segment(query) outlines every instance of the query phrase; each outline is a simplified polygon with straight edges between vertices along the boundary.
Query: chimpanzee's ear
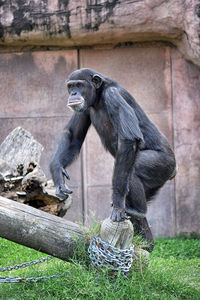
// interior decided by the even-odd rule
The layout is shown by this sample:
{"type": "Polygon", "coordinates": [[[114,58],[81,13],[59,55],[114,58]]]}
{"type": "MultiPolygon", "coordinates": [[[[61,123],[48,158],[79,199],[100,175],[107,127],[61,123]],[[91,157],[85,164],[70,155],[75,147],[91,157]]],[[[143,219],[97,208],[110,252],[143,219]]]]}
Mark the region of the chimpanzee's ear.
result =
{"type": "Polygon", "coordinates": [[[96,88],[97,89],[101,87],[99,86],[101,86],[103,81],[101,77],[99,75],[95,74],[92,79],[92,81],[94,84],[96,88]]]}

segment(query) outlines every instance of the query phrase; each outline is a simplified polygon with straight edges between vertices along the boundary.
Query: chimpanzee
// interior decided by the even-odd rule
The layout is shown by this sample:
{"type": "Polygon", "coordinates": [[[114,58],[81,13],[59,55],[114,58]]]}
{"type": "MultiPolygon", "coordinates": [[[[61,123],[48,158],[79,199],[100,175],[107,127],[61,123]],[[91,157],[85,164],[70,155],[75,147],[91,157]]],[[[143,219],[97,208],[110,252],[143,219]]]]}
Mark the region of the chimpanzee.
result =
{"type": "Polygon", "coordinates": [[[151,232],[146,219],[147,203],[165,183],[169,179],[174,178],[176,171],[176,165],[174,155],[165,137],[149,119],[142,109],[128,91],[115,81],[89,68],[84,68],[72,72],[67,81],[67,86],[69,94],[68,105],[75,113],[73,115],[66,128],[50,165],[53,180],[55,184],[57,195],[61,198],[67,198],[72,191],[65,187],[64,176],[69,180],[69,176],[65,168],[71,164],[78,154],[87,133],[88,129],[92,123],[100,137],[102,143],[115,159],[114,171],[112,181],[112,207],[111,219],[114,221],[120,221],[127,218],[127,214],[131,216],[131,220],[136,230],[140,232],[145,239],[151,242],[151,248],[153,248],[153,241],[151,232]]]}

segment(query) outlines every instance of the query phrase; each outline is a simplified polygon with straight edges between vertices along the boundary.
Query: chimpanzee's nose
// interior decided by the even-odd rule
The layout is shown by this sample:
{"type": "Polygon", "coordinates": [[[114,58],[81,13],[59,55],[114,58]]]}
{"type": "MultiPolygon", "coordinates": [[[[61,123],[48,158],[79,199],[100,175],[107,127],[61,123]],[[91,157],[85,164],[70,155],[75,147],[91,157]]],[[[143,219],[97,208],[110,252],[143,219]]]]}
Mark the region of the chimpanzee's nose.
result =
{"type": "Polygon", "coordinates": [[[72,92],[71,94],[72,96],[76,96],[77,92],[72,92]]]}

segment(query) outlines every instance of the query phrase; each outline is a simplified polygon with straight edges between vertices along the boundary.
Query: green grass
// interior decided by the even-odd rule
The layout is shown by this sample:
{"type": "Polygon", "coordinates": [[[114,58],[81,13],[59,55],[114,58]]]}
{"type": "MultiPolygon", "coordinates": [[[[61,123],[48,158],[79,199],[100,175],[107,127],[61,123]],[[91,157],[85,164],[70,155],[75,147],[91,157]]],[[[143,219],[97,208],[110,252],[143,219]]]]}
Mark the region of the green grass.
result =
{"type": "MultiPolygon", "coordinates": [[[[16,271],[6,272],[0,273],[0,277],[5,275],[25,277],[48,275],[67,272],[66,276],[58,279],[53,279],[42,282],[32,283],[0,283],[0,299],[5,300],[12,299],[17,300],[30,299],[28,300],[41,299],[49,300],[60,299],[95,299],[116,300],[121,299],[125,300],[134,299],[154,299],[152,300],[161,299],[187,299],[200,299],[200,239],[194,238],[177,237],[170,239],[157,239],[155,242],[155,249],[151,254],[149,267],[145,270],[138,268],[132,270],[128,279],[125,279],[119,275],[115,278],[109,277],[106,271],[97,272],[86,265],[83,258],[80,263],[76,260],[72,263],[64,262],[58,259],[53,259],[47,262],[16,271]]],[[[12,265],[40,258],[43,254],[0,238],[0,267],[12,265]]]]}

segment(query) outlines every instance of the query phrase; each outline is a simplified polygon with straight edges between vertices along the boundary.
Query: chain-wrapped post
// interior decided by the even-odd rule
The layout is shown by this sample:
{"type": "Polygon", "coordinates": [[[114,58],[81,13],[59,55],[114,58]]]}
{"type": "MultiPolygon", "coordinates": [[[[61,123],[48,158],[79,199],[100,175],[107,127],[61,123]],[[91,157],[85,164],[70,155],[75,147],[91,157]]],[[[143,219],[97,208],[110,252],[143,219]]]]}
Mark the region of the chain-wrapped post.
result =
{"type": "Polygon", "coordinates": [[[99,237],[93,237],[93,238],[88,249],[92,266],[97,268],[102,267],[107,267],[115,272],[120,270],[122,275],[125,276],[127,275],[132,265],[133,261],[134,251],[134,247],[132,244],[133,234],[134,232],[132,224],[130,220],[126,220],[119,222],[114,222],[109,218],[104,220],[101,226],[100,235],[99,237]]]}

